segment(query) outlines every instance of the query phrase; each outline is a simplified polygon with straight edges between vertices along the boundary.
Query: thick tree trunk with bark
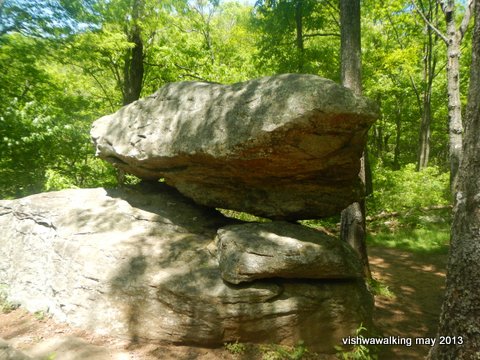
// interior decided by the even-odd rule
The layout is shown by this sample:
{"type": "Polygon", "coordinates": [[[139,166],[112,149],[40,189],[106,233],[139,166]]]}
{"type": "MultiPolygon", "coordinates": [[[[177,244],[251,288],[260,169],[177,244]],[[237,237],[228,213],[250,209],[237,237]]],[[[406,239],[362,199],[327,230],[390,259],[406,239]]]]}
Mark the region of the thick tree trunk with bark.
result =
{"type": "Polygon", "coordinates": [[[124,72],[123,106],[139,99],[142,90],[144,67],[144,60],[143,45],[139,30],[135,25],[129,40],[135,45],[130,49],[126,58],[124,72]]]}
{"type": "Polygon", "coordinates": [[[142,4],[142,0],[134,0],[132,12],[132,20],[133,24],[131,29],[128,34],[129,42],[133,43],[133,47],[129,49],[125,58],[123,90],[122,88],[123,98],[123,106],[139,99],[142,90],[144,70],[144,55],[143,42],[141,36],[141,30],[139,25],[139,21],[142,4]]]}
{"type": "Polygon", "coordinates": [[[441,314],[436,346],[432,349],[429,355],[429,359],[480,359],[480,226],[480,80],[480,0],[475,0],[475,26],[473,38],[471,74],[463,144],[463,158],[458,173],[456,200],[452,230],[451,246],[447,271],[446,293],[441,314]],[[449,345],[440,345],[441,338],[449,337],[449,345]]]}
{"type": "Polygon", "coordinates": [[[449,0],[443,3],[442,9],[445,15],[446,27],[447,63],[447,80],[448,102],[449,128],[449,148],[450,170],[450,182],[452,194],[455,194],[458,170],[462,157],[462,136],[463,130],[461,106],[460,93],[460,70],[459,59],[461,50],[460,49],[464,34],[468,25],[470,17],[471,2],[468,3],[464,17],[459,29],[456,28],[455,15],[455,0],[449,0]]]}
{"type": "Polygon", "coordinates": [[[360,0],[340,0],[340,7],[341,35],[341,75],[342,85],[352,90],[359,95],[362,93],[361,63],[361,38],[360,15],[360,0]]]}
{"type": "Polygon", "coordinates": [[[452,194],[456,193],[455,192],[457,172],[462,158],[462,137],[463,129],[461,109],[460,90],[460,67],[459,63],[460,47],[460,38],[456,30],[453,11],[446,13],[447,25],[447,34],[448,38],[447,51],[448,60],[447,65],[447,80],[448,102],[449,128],[449,148],[451,187],[452,194]]]}
{"type": "MultiPolygon", "coordinates": [[[[360,0],[340,0],[340,7],[341,33],[341,77],[343,85],[353,90],[356,94],[361,95],[362,91],[361,72],[361,43],[360,10],[360,0]]],[[[341,239],[349,243],[356,251],[360,257],[364,266],[364,273],[366,278],[371,278],[366,245],[365,216],[365,202],[362,200],[361,202],[352,204],[342,212],[341,219],[341,239]]],[[[359,176],[365,189],[365,155],[361,160],[361,167],[359,176]]]]}

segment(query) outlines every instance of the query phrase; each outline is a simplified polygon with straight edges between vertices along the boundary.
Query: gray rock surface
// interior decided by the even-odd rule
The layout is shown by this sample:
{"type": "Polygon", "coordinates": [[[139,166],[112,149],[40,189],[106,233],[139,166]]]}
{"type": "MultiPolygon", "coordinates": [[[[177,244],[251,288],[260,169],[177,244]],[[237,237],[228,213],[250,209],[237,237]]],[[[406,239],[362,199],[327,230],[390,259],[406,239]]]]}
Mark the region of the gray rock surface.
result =
{"type": "Polygon", "coordinates": [[[30,340],[33,342],[40,341],[32,345],[23,352],[16,349],[12,344],[12,340],[8,342],[0,338],[0,360],[121,360],[130,359],[130,355],[125,352],[121,352],[109,349],[101,346],[93,345],[80,338],[72,336],[58,336],[58,335],[46,339],[40,338],[30,340]]]}
{"type": "Polygon", "coordinates": [[[132,358],[128,353],[110,350],[104,347],[91,344],[80,338],[72,336],[55,336],[44,340],[43,340],[31,348],[27,352],[32,358],[32,360],[124,360],[132,358]]]}
{"type": "Polygon", "coordinates": [[[257,281],[242,285],[231,285],[222,280],[215,252],[214,240],[217,230],[233,223],[215,211],[196,205],[165,185],[157,184],[151,188],[137,187],[120,190],[88,189],[67,190],[40,194],[16,200],[0,200],[0,285],[5,285],[9,301],[20,303],[31,311],[48,311],[54,318],[97,333],[155,342],[220,346],[225,342],[267,342],[294,344],[301,339],[313,350],[332,351],[342,337],[352,334],[361,322],[367,323],[371,315],[372,300],[363,283],[354,281],[286,280],[277,279],[257,281]]]}
{"type": "Polygon", "coordinates": [[[182,193],[203,205],[237,210],[275,219],[307,219],[336,214],[363,195],[358,182],[359,161],[366,139],[367,130],[377,116],[377,107],[364,98],[357,97],[349,90],[331,81],[314,75],[285,74],[229,85],[194,82],[171,83],[163,87],[153,95],[124,107],[114,114],[106,116],[94,122],[91,132],[99,157],[113,163],[119,168],[145,179],[163,178],[182,193]]]}
{"type": "Polygon", "coordinates": [[[22,352],[18,350],[17,350],[4,340],[0,338],[0,360],[35,360],[33,359],[22,352]]]}
{"type": "Polygon", "coordinates": [[[286,278],[337,279],[362,278],[361,263],[353,249],[345,243],[322,232],[296,224],[285,222],[276,221],[267,223],[253,223],[227,226],[218,230],[217,239],[219,264],[223,280],[236,284],[253,280],[277,277],[286,278]]]}

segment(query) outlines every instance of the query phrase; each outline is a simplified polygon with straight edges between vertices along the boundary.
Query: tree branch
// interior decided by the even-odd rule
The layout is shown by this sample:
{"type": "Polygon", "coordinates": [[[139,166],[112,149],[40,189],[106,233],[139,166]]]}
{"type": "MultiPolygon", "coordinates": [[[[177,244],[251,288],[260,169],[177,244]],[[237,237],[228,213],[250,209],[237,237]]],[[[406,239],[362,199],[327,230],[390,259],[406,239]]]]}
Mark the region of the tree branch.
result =
{"type": "Polygon", "coordinates": [[[339,12],[339,8],[338,6],[334,6],[329,0],[325,1],[329,9],[329,13],[331,16],[333,20],[337,25],[340,29],[340,23],[336,16],[333,14],[338,14],[339,12]]]}
{"type": "Polygon", "coordinates": [[[447,44],[448,44],[448,38],[434,25],[429,21],[423,12],[423,11],[420,10],[415,2],[416,1],[413,1],[411,2],[417,12],[422,18],[427,25],[447,44]]]}
{"type": "Polygon", "coordinates": [[[319,37],[333,36],[340,37],[340,34],[338,33],[315,33],[313,34],[307,34],[302,36],[305,38],[307,38],[321,36],[319,37]]]}
{"type": "Polygon", "coordinates": [[[470,20],[473,8],[474,1],[473,0],[469,0],[467,6],[465,10],[464,16],[458,30],[460,34],[460,40],[461,42],[467,30],[470,20]]]}
{"type": "Polygon", "coordinates": [[[206,82],[210,82],[209,80],[202,77],[192,72],[194,72],[193,70],[175,63],[174,65],[178,68],[187,72],[182,75],[187,76],[188,76],[193,78],[199,80],[206,82]]]}

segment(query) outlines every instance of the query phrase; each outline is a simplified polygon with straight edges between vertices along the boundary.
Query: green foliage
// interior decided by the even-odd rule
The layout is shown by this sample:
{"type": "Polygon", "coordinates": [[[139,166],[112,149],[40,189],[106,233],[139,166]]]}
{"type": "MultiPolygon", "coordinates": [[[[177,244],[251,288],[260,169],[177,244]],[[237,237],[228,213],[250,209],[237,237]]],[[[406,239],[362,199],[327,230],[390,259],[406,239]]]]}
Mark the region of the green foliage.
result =
{"type": "Polygon", "coordinates": [[[260,350],[262,353],[262,360],[297,360],[304,359],[308,352],[303,342],[299,342],[298,345],[291,347],[272,344],[268,345],[261,345],[260,350]]]}
{"type": "MultiPolygon", "coordinates": [[[[385,226],[380,229],[372,229],[367,235],[367,243],[370,245],[397,248],[418,253],[442,253],[447,254],[450,240],[450,224],[446,222],[442,223],[424,224],[421,220],[417,220],[417,228],[413,228],[408,226],[401,226],[397,223],[397,228],[392,229],[385,226]]],[[[392,226],[390,221],[389,226],[392,226]]]]}
{"type": "Polygon", "coordinates": [[[339,79],[339,58],[338,54],[340,44],[338,16],[338,10],[332,2],[312,0],[292,1],[280,0],[276,1],[264,0],[256,1],[253,25],[260,34],[257,41],[259,52],[256,58],[257,66],[265,73],[308,73],[319,74],[325,77],[335,79],[339,79]]]}
{"type": "Polygon", "coordinates": [[[389,287],[380,281],[372,277],[371,279],[368,279],[368,286],[373,295],[377,296],[381,296],[389,298],[394,298],[395,294],[389,289],[389,287]]]}
{"type": "MultiPolygon", "coordinates": [[[[352,348],[347,350],[340,346],[336,346],[337,354],[337,358],[344,360],[377,360],[378,358],[377,354],[378,350],[375,346],[356,345],[352,348]]],[[[354,337],[365,338],[367,335],[367,329],[361,323],[360,326],[356,329],[354,337]]]]}
{"type": "Polygon", "coordinates": [[[71,69],[56,61],[54,55],[57,50],[56,44],[50,40],[33,38],[17,33],[8,33],[0,37],[0,65],[4,70],[0,76],[0,198],[19,197],[42,191],[111,183],[112,176],[108,166],[95,159],[90,141],[89,132],[91,121],[100,115],[97,111],[103,112],[100,101],[86,91],[90,84],[76,68],[71,69]]]}
{"type": "Polygon", "coordinates": [[[11,312],[15,310],[20,306],[8,300],[5,285],[0,285],[0,312],[4,314],[10,313],[11,312]]]}
{"type": "Polygon", "coordinates": [[[45,357],[40,360],[53,360],[57,359],[57,353],[54,352],[45,357]]]}
{"type": "Polygon", "coordinates": [[[220,209],[216,209],[219,210],[224,216],[236,219],[247,222],[267,222],[271,221],[271,220],[243,212],[235,211],[236,210],[220,209]]]}
{"type": "Polygon", "coordinates": [[[374,171],[373,183],[374,189],[374,195],[368,199],[367,204],[369,213],[374,214],[382,212],[403,211],[413,209],[418,209],[434,205],[445,205],[449,204],[449,174],[441,171],[438,167],[433,166],[417,172],[414,164],[408,164],[399,170],[393,170],[379,166],[374,171]]]}
{"type": "Polygon", "coordinates": [[[36,320],[41,321],[45,320],[45,319],[47,316],[46,312],[41,310],[37,311],[36,310],[33,314],[33,316],[34,316],[36,320]]]}
{"type": "MultiPolygon", "coordinates": [[[[362,66],[365,94],[378,102],[382,111],[382,117],[374,124],[370,133],[369,152],[372,158],[380,160],[387,166],[394,168],[416,161],[421,117],[423,111],[428,81],[424,76],[425,49],[429,42],[424,21],[413,8],[411,1],[395,0],[387,2],[369,2],[362,4],[362,66]]],[[[433,54],[436,65],[432,87],[431,99],[432,117],[430,143],[430,163],[446,169],[448,161],[447,102],[445,69],[446,61],[446,50],[444,44],[433,36],[433,54]]],[[[441,11],[431,14],[437,17],[432,21],[441,31],[445,32],[441,11]]],[[[469,68],[465,63],[461,70],[462,74],[461,78],[467,80],[469,68]]],[[[427,7],[431,5],[436,7],[435,1],[430,0],[422,3],[427,7]]],[[[467,54],[469,45],[467,40],[464,44],[467,48],[461,52],[467,54]]],[[[462,89],[466,81],[462,80],[462,89]]]]}
{"type": "Polygon", "coordinates": [[[225,343],[224,348],[231,354],[238,358],[252,358],[266,360],[305,360],[318,358],[318,354],[309,352],[301,340],[296,346],[286,346],[275,344],[246,344],[236,341],[233,343],[225,343]]]}
{"type": "Polygon", "coordinates": [[[233,343],[225,343],[224,346],[227,351],[233,355],[239,355],[245,353],[247,349],[247,347],[245,344],[241,343],[238,342],[238,340],[233,343]]]}
{"type": "Polygon", "coordinates": [[[320,219],[308,220],[301,220],[298,222],[302,225],[309,227],[315,228],[321,230],[325,230],[331,232],[335,232],[338,224],[340,223],[340,215],[337,215],[333,216],[320,219]]]}
{"type": "Polygon", "coordinates": [[[367,211],[374,220],[368,223],[367,241],[372,245],[394,247],[417,252],[446,252],[450,238],[449,231],[451,216],[451,210],[448,206],[449,202],[449,174],[441,171],[436,167],[429,167],[419,172],[415,171],[415,165],[409,163],[398,171],[378,167],[374,173],[374,185],[375,193],[367,199],[367,211]]]}

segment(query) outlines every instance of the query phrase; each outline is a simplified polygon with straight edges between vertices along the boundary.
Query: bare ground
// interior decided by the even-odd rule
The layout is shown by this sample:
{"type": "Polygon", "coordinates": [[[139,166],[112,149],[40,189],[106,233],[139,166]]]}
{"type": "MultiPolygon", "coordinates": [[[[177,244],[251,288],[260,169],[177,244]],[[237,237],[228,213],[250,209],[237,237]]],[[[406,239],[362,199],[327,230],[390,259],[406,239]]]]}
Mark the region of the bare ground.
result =
{"type": "MultiPolygon", "coordinates": [[[[388,249],[380,247],[369,248],[371,266],[374,277],[388,286],[395,296],[391,298],[380,296],[376,297],[375,323],[381,336],[393,336],[399,341],[412,341],[412,345],[380,345],[379,359],[421,359],[428,353],[429,345],[415,345],[416,338],[434,337],[441,305],[444,288],[446,255],[440,254],[415,254],[395,249],[388,249]]],[[[132,344],[128,340],[97,336],[65,325],[56,323],[51,319],[40,314],[32,315],[20,308],[7,314],[0,314],[0,337],[6,340],[15,348],[36,356],[43,360],[105,360],[110,359],[114,360],[195,359],[205,360],[228,359],[260,359],[265,352],[258,347],[250,347],[241,355],[232,354],[224,348],[211,349],[183,346],[162,346],[151,344],[132,344]]],[[[311,355],[307,358],[326,359],[325,357],[311,355]]]]}
{"type": "Polygon", "coordinates": [[[378,296],[375,300],[376,305],[375,322],[383,336],[394,336],[405,340],[412,339],[412,346],[402,345],[380,345],[380,359],[423,359],[431,347],[427,345],[415,345],[416,338],[435,337],[444,291],[445,274],[447,255],[443,254],[415,254],[395,249],[387,249],[379,247],[369,248],[371,266],[375,277],[390,287],[395,296],[391,298],[378,296]]]}

